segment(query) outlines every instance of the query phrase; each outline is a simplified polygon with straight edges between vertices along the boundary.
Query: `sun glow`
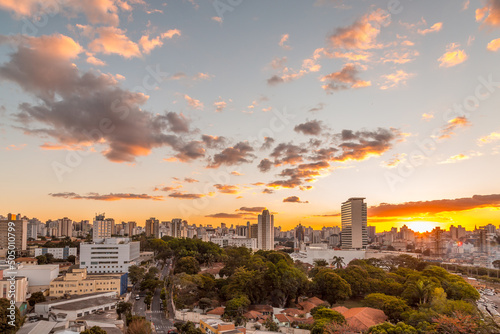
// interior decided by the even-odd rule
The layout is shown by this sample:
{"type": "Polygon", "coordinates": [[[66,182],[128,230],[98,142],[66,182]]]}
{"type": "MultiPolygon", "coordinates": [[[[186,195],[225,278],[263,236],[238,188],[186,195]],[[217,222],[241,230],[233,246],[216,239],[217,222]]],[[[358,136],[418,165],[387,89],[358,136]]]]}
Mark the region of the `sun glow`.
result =
{"type": "Polygon", "coordinates": [[[428,232],[432,231],[435,227],[439,225],[439,223],[428,221],[413,221],[413,222],[406,223],[408,227],[415,232],[421,233],[428,232]]]}

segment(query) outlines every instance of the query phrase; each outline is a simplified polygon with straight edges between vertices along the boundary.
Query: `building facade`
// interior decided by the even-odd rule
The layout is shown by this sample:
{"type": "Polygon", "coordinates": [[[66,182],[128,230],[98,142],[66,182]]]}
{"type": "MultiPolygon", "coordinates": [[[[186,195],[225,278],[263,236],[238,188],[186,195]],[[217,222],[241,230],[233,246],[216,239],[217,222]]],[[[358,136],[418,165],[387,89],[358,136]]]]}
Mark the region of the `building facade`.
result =
{"type": "Polygon", "coordinates": [[[140,257],[140,242],[131,242],[129,238],[110,238],[98,243],[84,243],[80,244],[80,269],[86,268],[89,273],[128,273],[129,266],[136,264],[136,262],[140,257]]]}
{"type": "Polygon", "coordinates": [[[75,247],[69,247],[67,246],[63,248],[36,248],[35,251],[35,256],[45,255],[49,253],[53,255],[55,259],[67,259],[69,255],[77,256],[77,248],[75,247]]]}
{"type": "Polygon", "coordinates": [[[365,249],[368,243],[367,220],[367,204],[363,202],[365,198],[350,198],[347,202],[342,203],[341,210],[342,238],[342,249],[365,249]]]}
{"type": "Polygon", "coordinates": [[[101,239],[110,238],[111,238],[114,233],[114,219],[110,218],[105,218],[104,215],[97,215],[94,220],[93,225],[93,240],[96,241],[101,239]]]}
{"type": "Polygon", "coordinates": [[[267,250],[274,250],[274,215],[269,214],[269,210],[265,209],[262,214],[258,215],[258,235],[257,239],[258,245],[258,249],[267,250]]]}
{"type": "Polygon", "coordinates": [[[0,249],[9,249],[9,244],[14,244],[16,252],[22,251],[27,249],[27,230],[28,220],[22,218],[18,215],[8,214],[7,219],[0,220],[0,249]],[[11,242],[9,242],[9,236],[11,239],[11,242]],[[14,240],[12,240],[13,236],[14,240]]]}
{"type": "Polygon", "coordinates": [[[81,269],[77,268],[73,268],[63,276],[57,278],[50,283],[50,297],[62,297],[66,295],[80,295],[98,292],[105,292],[114,291],[117,297],[126,292],[128,273],[110,274],[88,274],[86,268],[81,269]]]}

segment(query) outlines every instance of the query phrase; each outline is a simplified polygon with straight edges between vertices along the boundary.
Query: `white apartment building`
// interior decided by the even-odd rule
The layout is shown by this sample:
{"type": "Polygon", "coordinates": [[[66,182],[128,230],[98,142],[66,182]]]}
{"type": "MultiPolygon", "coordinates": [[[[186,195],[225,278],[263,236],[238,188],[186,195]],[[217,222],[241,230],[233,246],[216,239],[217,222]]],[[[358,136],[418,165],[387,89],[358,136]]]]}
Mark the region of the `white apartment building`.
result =
{"type": "Polygon", "coordinates": [[[365,249],[368,243],[367,220],[367,204],[363,202],[365,198],[351,198],[342,204],[341,209],[341,214],[342,234],[341,236],[343,249],[365,249]]]}
{"type": "Polygon", "coordinates": [[[232,236],[222,236],[220,237],[212,237],[210,238],[210,242],[214,243],[220,246],[220,247],[233,246],[238,247],[242,247],[242,246],[253,250],[257,249],[257,239],[253,238],[249,238],[232,236]]]}
{"type": "Polygon", "coordinates": [[[140,242],[131,242],[129,238],[109,238],[96,243],[84,243],[80,244],[80,268],[87,268],[87,273],[117,273],[128,272],[129,266],[134,265],[140,258],[140,242]]]}
{"type": "Polygon", "coordinates": [[[256,248],[264,250],[274,250],[274,215],[269,214],[269,210],[265,209],[262,214],[258,215],[258,233],[257,240],[258,244],[256,248]]]}
{"type": "Polygon", "coordinates": [[[107,238],[111,238],[113,233],[114,233],[114,226],[115,224],[114,219],[109,219],[111,218],[106,219],[103,215],[97,215],[94,220],[93,225],[93,240],[96,242],[103,239],[107,238]]]}
{"type": "Polygon", "coordinates": [[[77,248],[75,247],[66,247],[62,248],[36,248],[35,251],[35,257],[49,253],[53,255],[55,259],[66,259],[71,255],[77,256],[77,248]]]}

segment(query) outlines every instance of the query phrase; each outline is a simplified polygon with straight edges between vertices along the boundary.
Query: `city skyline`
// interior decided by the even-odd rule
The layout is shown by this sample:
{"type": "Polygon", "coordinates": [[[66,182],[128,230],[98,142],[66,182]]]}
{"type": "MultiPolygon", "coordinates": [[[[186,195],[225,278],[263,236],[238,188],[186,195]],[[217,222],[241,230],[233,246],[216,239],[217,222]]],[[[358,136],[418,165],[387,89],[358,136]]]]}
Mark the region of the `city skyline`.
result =
{"type": "Polygon", "coordinates": [[[381,231],[405,225],[417,231],[435,227],[499,225],[500,199],[497,168],[500,164],[500,70],[497,65],[500,52],[500,5],[494,0],[477,1],[409,2],[390,8],[385,1],[357,2],[331,1],[243,2],[227,10],[196,0],[160,4],[137,1],[109,1],[104,5],[90,4],[85,8],[69,1],[48,9],[37,0],[20,5],[0,0],[0,154],[6,163],[0,166],[1,180],[5,190],[0,196],[3,213],[12,212],[44,220],[67,216],[74,221],[92,220],[94,212],[104,212],[116,221],[135,221],[142,226],[149,217],[169,220],[176,217],[198,225],[257,223],[257,214],[269,207],[278,226],[340,226],[340,206],[348,197],[366,197],[369,224],[381,231]]]}

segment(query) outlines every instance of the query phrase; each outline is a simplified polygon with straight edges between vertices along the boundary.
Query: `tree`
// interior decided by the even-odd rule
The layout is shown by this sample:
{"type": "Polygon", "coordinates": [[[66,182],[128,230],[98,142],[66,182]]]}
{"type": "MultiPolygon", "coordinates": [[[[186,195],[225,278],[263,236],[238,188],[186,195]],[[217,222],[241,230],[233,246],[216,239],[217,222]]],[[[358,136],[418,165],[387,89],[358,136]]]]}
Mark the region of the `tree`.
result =
{"type": "Polygon", "coordinates": [[[402,322],[398,322],[396,325],[386,322],[385,323],[370,327],[368,331],[367,330],[367,334],[415,334],[419,333],[415,328],[402,322]]]}
{"type": "Polygon", "coordinates": [[[341,324],[341,323],[345,323],[346,321],[345,317],[340,313],[331,309],[325,307],[321,308],[320,308],[315,311],[313,316],[314,320],[319,320],[324,319],[329,321],[330,322],[334,321],[333,322],[341,324]]]}
{"type": "Polygon", "coordinates": [[[98,326],[94,326],[81,332],[81,334],[107,334],[107,332],[100,327],[98,326]]]}
{"type": "Polygon", "coordinates": [[[184,334],[202,334],[202,331],[196,327],[194,323],[190,321],[188,321],[185,323],[178,322],[173,325],[175,326],[179,333],[184,334]]]}
{"type": "Polygon", "coordinates": [[[31,296],[28,300],[29,305],[32,307],[37,303],[46,301],[45,294],[44,296],[43,292],[38,291],[31,294],[31,296]]]}
{"type": "Polygon", "coordinates": [[[199,300],[198,305],[202,310],[204,310],[210,307],[212,307],[213,303],[213,301],[209,298],[204,297],[199,300]]]}
{"type": "Polygon", "coordinates": [[[230,300],[226,303],[225,312],[225,316],[226,316],[230,319],[235,319],[239,317],[242,317],[246,310],[250,304],[250,300],[245,296],[239,296],[241,297],[234,298],[230,300]]]}
{"type": "Polygon", "coordinates": [[[4,298],[0,298],[0,333],[13,334],[17,332],[23,323],[24,319],[21,317],[19,309],[14,305],[12,305],[8,299],[4,298]],[[14,306],[14,313],[12,314],[10,308],[14,306]]]}
{"type": "Polygon", "coordinates": [[[136,318],[131,321],[128,325],[127,332],[127,334],[151,334],[152,330],[150,322],[146,321],[147,320],[141,317],[140,318],[136,318]]]}
{"type": "Polygon", "coordinates": [[[133,265],[129,267],[129,278],[133,284],[135,284],[141,280],[144,277],[145,273],[145,269],[136,265],[133,265]]]}
{"type": "Polygon", "coordinates": [[[74,255],[70,255],[67,257],[67,261],[72,263],[75,264],[76,258],[74,255]]]}
{"type": "Polygon", "coordinates": [[[427,278],[421,278],[416,281],[408,282],[407,286],[402,295],[404,298],[412,304],[414,304],[413,301],[417,301],[418,305],[426,304],[429,302],[431,294],[434,290],[440,284],[434,281],[427,278]]]}
{"type": "Polygon", "coordinates": [[[184,273],[192,275],[196,274],[200,271],[200,267],[199,263],[195,258],[191,256],[180,258],[175,265],[174,274],[185,272],[184,273]]]}
{"type": "Polygon", "coordinates": [[[267,318],[264,324],[264,325],[266,328],[268,330],[272,332],[279,332],[279,328],[278,324],[277,324],[273,321],[271,317],[270,317],[268,318],[267,318]]]}
{"type": "Polygon", "coordinates": [[[362,301],[365,306],[381,309],[387,315],[390,320],[395,322],[403,320],[402,318],[402,314],[410,309],[405,300],[398,297],[385,295],[380,293],[373,293],[366,296],[362,301]]]}
{"type": "Polygon", "coordinates": [[[311,287],[311,292],[316,295],[320,296],[331,304],[335,304],[337,301],[341,301],[346,299],[351,296],[351,288],[349,284],[343,278],[336,274],[333,270],[329,269],[322,269],[317,273],[313,279],[311,287]]]}
{"type": "Polygon", "coordinates": [[[325,267],[329,264],[328,263],[326,260],[322,259],[317,259],[319,260],[314,260],[314,266],[317,267],[325,267]]]}
{"type": "Polygon", "coordinates": [[[36,257],[37,260],[39,265],[43,264],[47,264],[48,263],[47,261],[47,257],[44,255],[40,255],[36,257]]]}
{"type": "Polygon", "coordinates": [[[49,264],[53,262],[54,262],[54,255],[50,253],[46,253],[45,256],[47,260],[47,264],[48,262],[49,264]]]}
{"type": "Polygon", "coordinates": [[[332,260],[332,261],[331,265],[336,267],[337,269],[341,269],[345,264],[343,260],[343,257],[338,256],[334,256],[332,260]]]}
{"type": "Polygon", "coordinates": [[[495,268],[500,269],[500,260],[496,260],[492,262],[492,264],[495,268]]]}
{"type": "Polygon", "coordinates": [[[121,319],[122,315],[123,314],[127,314],[131,311],[132,307],[132,304],[127,302],[119,301],[116,306],[116,311],[118,315],[118,319],[121,319]]]}
{"type": "Polygon", "coordinates": [[[150,310],[150,306],[152,301],[153,296],[152,293],[148,293],[144,299],[144,303],[146,304],[148,310],[149,308],[150,310]]]}

